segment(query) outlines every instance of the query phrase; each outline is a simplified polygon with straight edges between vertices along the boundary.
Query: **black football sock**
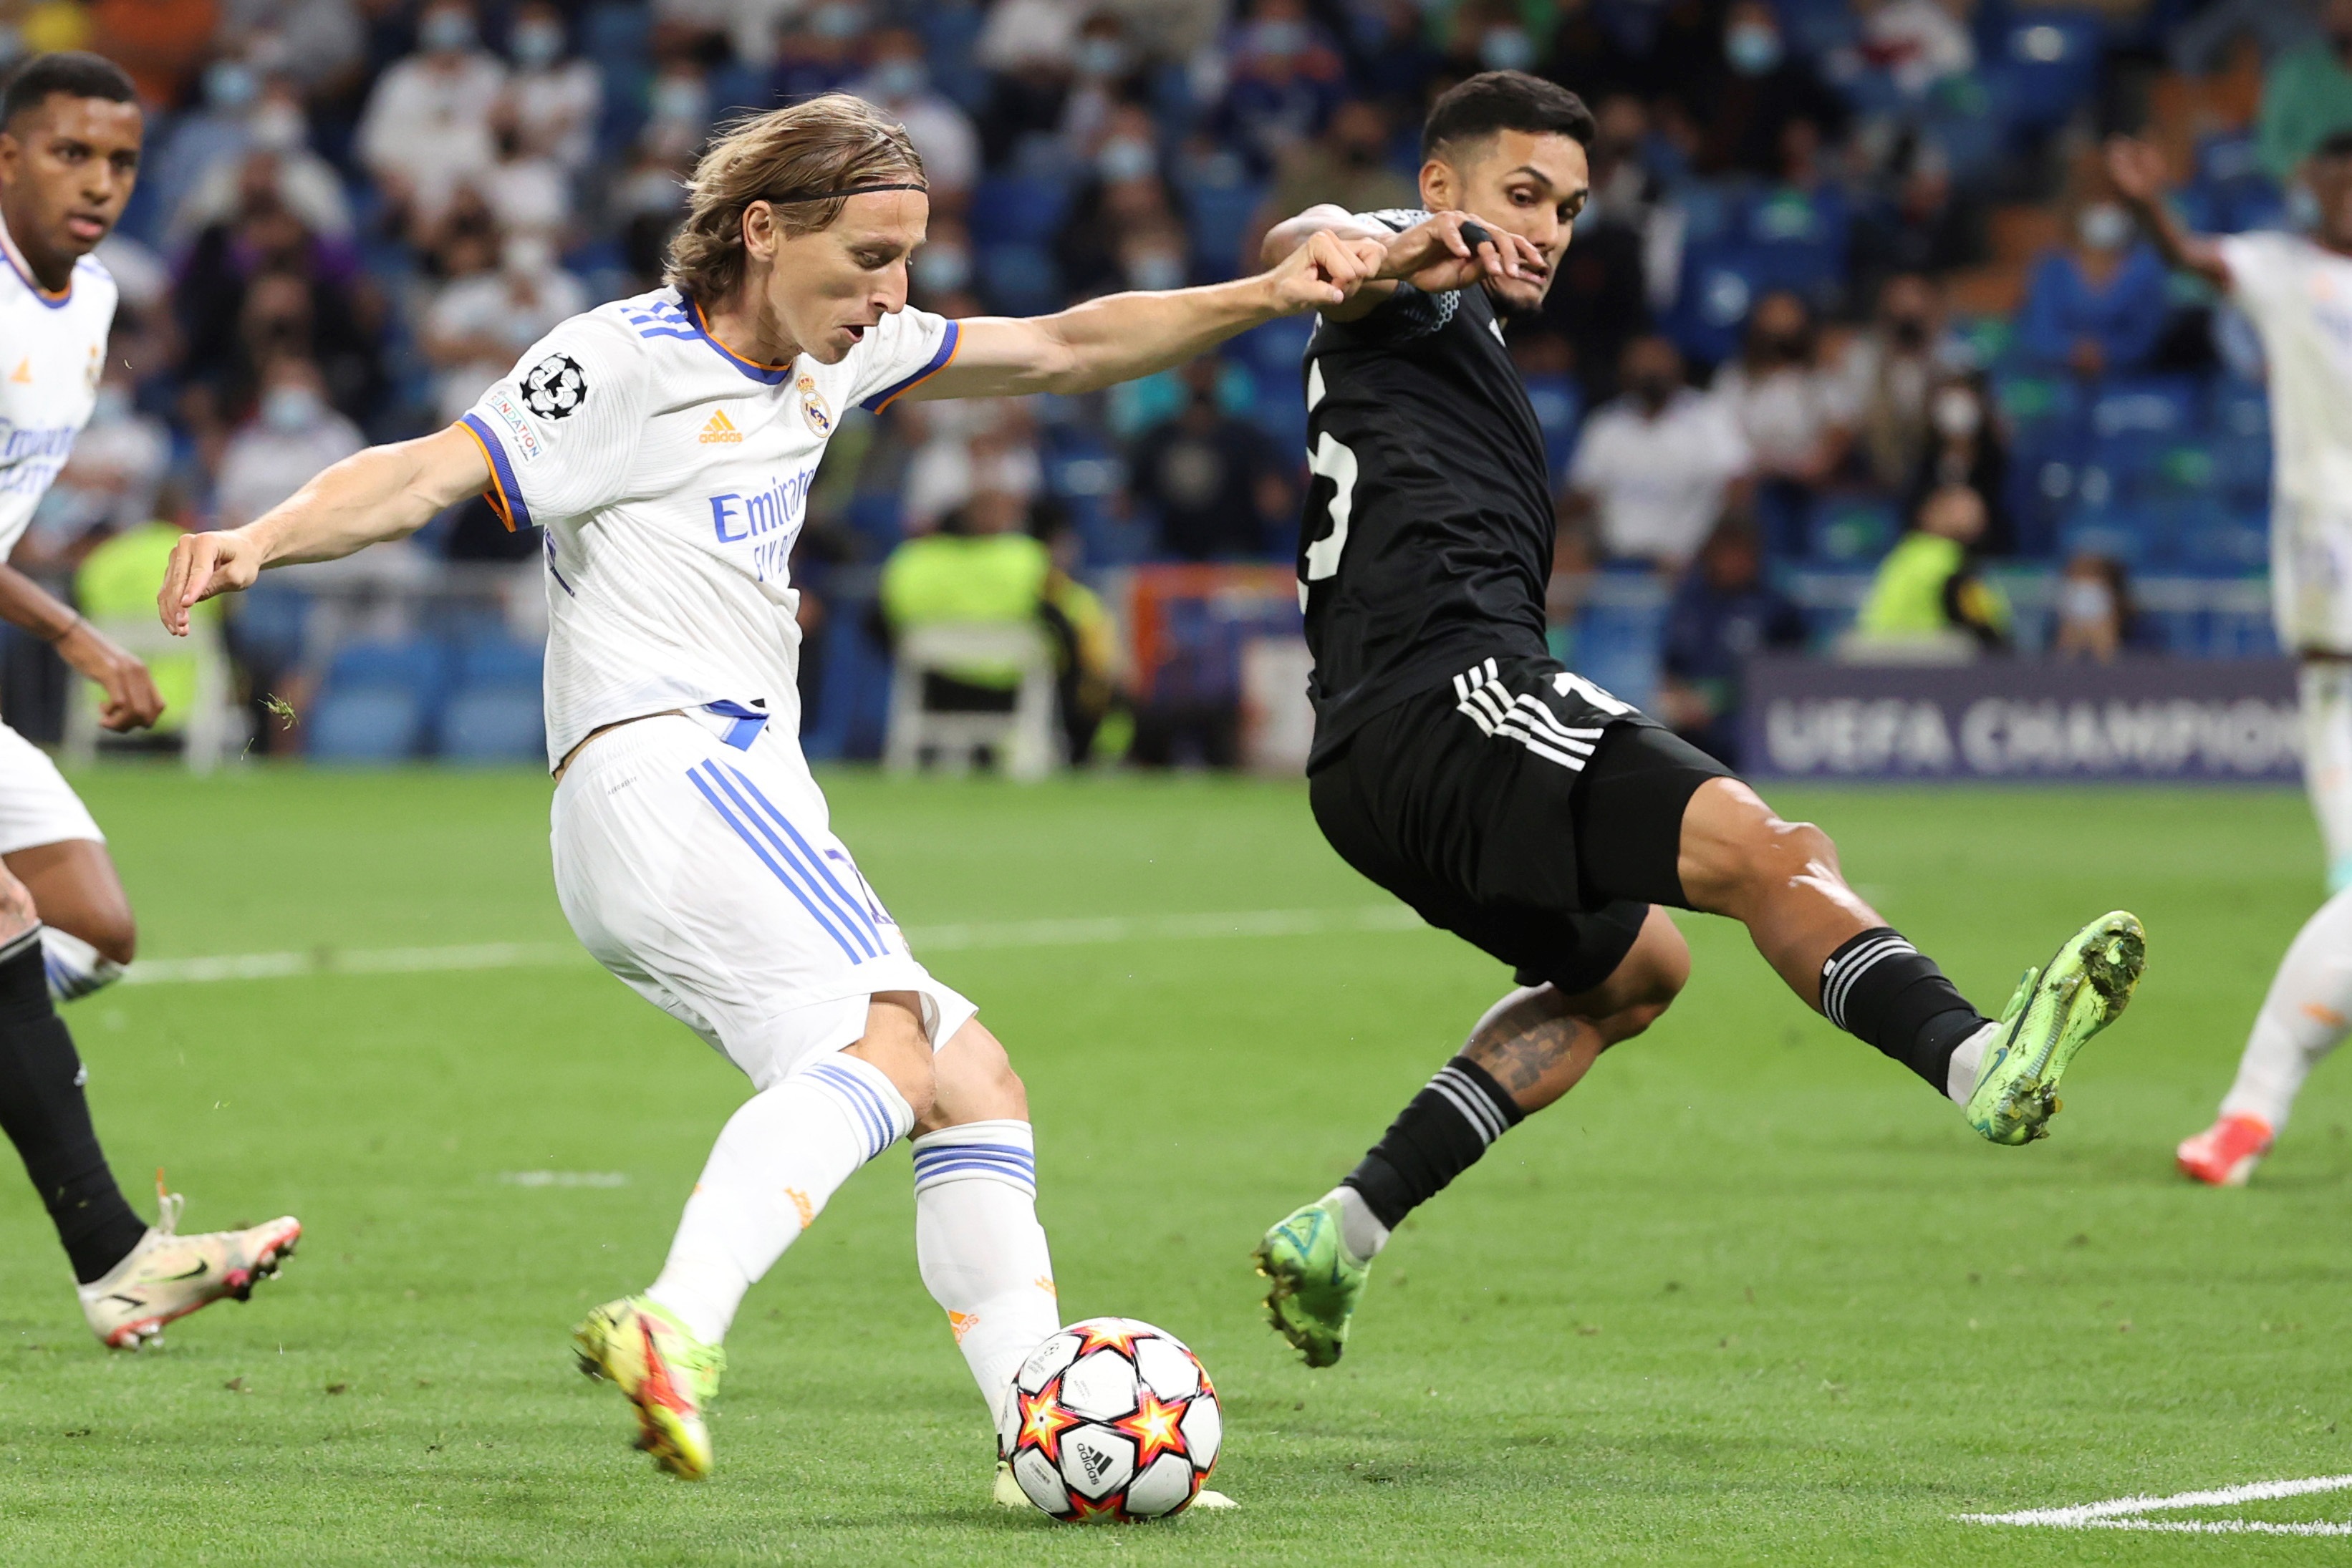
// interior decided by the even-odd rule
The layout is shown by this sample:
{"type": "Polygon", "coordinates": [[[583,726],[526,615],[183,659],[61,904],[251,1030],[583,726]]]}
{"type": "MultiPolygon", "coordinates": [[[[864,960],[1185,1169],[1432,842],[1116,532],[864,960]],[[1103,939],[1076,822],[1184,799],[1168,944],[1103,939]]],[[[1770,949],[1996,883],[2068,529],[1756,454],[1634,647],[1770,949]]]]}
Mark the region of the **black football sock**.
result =
{"type": "Polygon", "coordinates": [[[1456,1056],[1416,1095],[1343,1184],[1355,1189],[1383,1226],[1392,1229],[1414,1208],[1428,1200],[1482,1156],[1488,1145],[1525,1116],[1507,1092],[1483,1067],[1466,1056],[1456,1056]]]}
{"type": "Polygon", "coordinates": [[[1988,1021],[1951,984],[1936,964],[1889,926],[1863,931],[1838,947],[1822,966],[1822,1011],[1832,1023],[1914,1071],[1940,1095],[1947,1094],[1951,1061],[1957,1046],[1988,1021]]]}
{"type": "Polygon", "coordinates": [[[127,1204],[107,1166],[94,1132],[82,1089],[82,1067],[66,1025],[57,1015],[47,989],[38,928],[0,950],[0,1128],[16,1146],[49,1213],[79,1282],[86,1284],[105,1275],[136,1246],[148,1228],[127,1204]]]}

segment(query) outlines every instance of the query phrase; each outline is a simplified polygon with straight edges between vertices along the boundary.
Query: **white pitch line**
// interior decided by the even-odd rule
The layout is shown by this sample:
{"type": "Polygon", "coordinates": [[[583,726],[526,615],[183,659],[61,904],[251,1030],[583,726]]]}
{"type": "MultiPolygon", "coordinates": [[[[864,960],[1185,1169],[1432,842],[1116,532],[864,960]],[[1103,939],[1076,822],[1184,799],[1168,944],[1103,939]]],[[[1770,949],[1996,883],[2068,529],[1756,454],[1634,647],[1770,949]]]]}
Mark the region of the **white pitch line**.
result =
{"type": "Polygon", "coordinates": [[[1961,1514],[1954,1517],[1962,1522],[2073,1529],[2105,1529],[2189,1533],[2257,1533],[2320,1536],[2352,1536],[2352,1522],[2320,1521],[2282,1522],[2238,1520],[2161,1521],[2136,1517],[2154,1511],[2226,1506],[2352,1489],[2352,1474],[2252,1483],[2231,1488],[2186,1492],[2165,1497],[2134,1497],[2081,1505],[1997,1514],[1961,1514]]]}
{"type": "MultiPolygon", "coordinates": [[[[1281,936],[1357,932],[1373,934],[1422,929],[1423,924],[1413,912],[1397,904],[1381,904],[1346,909],[1265,910],[1149,916],[1086,917],[999,923],[968,923],[907,928],[909,946],[919,953],[1119,944],[1129,942],[1281,936]]],[[[459,946],[268,952],[138,961],[124,975],[124,984],[204,983],[340,975],[372,975],[564,967],[589,963],[584,950],[563,943],[492,943],[459,946]]]]}

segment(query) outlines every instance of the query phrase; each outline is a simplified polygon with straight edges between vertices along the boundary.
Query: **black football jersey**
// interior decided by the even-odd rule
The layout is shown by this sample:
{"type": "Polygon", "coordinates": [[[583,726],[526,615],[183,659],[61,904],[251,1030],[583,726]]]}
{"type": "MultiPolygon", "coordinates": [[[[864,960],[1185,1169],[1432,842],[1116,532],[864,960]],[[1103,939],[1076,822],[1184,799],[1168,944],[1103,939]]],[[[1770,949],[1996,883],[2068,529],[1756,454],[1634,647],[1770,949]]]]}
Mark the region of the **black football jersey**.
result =
{"type": "MultiPolygon", "coordinates": [[[[1318,321],[1304,357],[1310,483],[1304,505],[1297,567],[1313,669],[1309,690],[1318,719],[1310,770],[1332,755],[1360,724],[1393,703],[1445,682],[1485,657],[1546,654],[1545,596],[1555,532],[1542,433],[1484,288],[1428,295],[1402,284],[1387,302],[1355,322],[1318,321]]],[[[1394,210],[1363,215],[1399,233],[1425,218],[1424,213],[1394,210]]]]}

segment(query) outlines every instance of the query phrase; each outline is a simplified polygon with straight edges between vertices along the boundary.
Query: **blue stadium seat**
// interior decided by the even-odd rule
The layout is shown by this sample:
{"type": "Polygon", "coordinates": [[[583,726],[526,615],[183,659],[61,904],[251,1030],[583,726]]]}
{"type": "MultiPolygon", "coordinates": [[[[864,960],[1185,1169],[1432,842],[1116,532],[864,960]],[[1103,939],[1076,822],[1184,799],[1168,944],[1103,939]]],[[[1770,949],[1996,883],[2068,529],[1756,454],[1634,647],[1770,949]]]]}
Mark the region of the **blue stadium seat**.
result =
{"type": "Polygon", "coordinates": [[[1565,373],[1543,373],[1525,377],[1526,390],[1544,436],[1548,470],[1556,483],[1562,482],[1572,454],[1582,411],[1581,392],[1576,380],[1565,373]]]}
{"type": "Polygon", "coordinates": [[[328,689],[391,688],[411,691],[427,698],[437,695],[447,674],[446,651],[439,644],[421,638],[397,642],[365,641],[351,643],[337,650],[331,662],[325,685],[328,689]]]}
{"type": "Polygon", "coordinates": [[[1742,329],[1759,292],[1757,259],[1746,247],[1729,245],[1694,246],[1685,251],[1681,288],[1667,324],[1668,333],[1687,356],[1708,364],[1718,363],[1738,351],[1742,329]]]}
{"type": "Polygon", "coordinates": [[[1220,281],[1237,276],[1244,260],[1240,249],[1265,194],[1262,187],[1253,183],[1197,182],[1185,184],[1181,193],[1187,209],[1192,266],[1200,279],[1220,281]]]}
{"type": "Polygon", "coordinates": [[[462,692],[446,705],[440,725],[440,756],[459,762],[505,762],[540,759],[544,754],[543,706],[538,690],[520,686],[497,685],[462,692]]]}
{"type": "Polygon", "coordinates": [[[2104,20],[2096,11],[2071,11],[2038,6],[2020,13],[2007,24],[1985,74],[2000,118],[2013,130],[2046,131],[2064,122],[2097,87],[2104,58],[2104,20]]]}
{"type": "Polygon", "coordinates": [[[1741,227],[1747,251],[1754,259],[1754,280],[1759,287],[1793,290],[1818,309],[1833,306],[1843,287],[1852,212],[1847,199],[1832,187],[1809,192],[1783,186],[1765,193],[1748,205],[1741,227]]]}
{"type": "Polygon", "coordinates": [[[998,174],[981,179],[974,192],[969,225],[975,244],[983,247],[1003,245],[1041,246],[1049,242],[1062,223],[1068,206],[1069,192],[1060,182],[1016,174],[998,174]]]}
{"type": "Polygon", "coordinates": [[[1875,563],[1887,553],[1902,528],[1898,508],[1893,502],[1864,497],[1831,497],[1817,504],[1811,520],[1806,552],[1810,559],[1832,567],[1875,563]]]}
{"type": "Polygon", "coordinates": [[[988,304],[999,313],[1013,316],[1031,316],[1051,313],[1062,305],[1062,283],[1057,265],[1043,247],[1028,244],[1001,244],[982,249],[979,259],[981,292],[988,304]]]}
{"type": "Polygon", "coordinates": [[[327,762],[387,763],[404,759],[417,753],[425,731],[426,706],[418,693],[388,685],[328,692],[314,706],[301,726],[306,750],[312,759],[327,762]]]}
{"type": "Polygon", "coordinates": [[[2192,524],[2183,530],[2179,555],[2181,564],[2191,570],[2247,575],[2258,574],[2266,568],[2269,551],[2267,522],[2263,517],[2240,515],[2212,517],[2192,524]]]}

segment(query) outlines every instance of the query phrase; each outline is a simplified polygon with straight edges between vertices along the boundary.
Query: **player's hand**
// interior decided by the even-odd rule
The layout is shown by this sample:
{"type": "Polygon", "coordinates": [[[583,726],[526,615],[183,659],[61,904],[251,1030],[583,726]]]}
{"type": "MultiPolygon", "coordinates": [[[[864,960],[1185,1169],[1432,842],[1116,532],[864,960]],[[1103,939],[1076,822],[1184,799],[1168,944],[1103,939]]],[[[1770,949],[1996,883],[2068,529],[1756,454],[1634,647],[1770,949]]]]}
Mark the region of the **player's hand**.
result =
{"type": "Polygon", "coordinates": [[[1541,250],[1523,236],[1480,223],[1465,212],[1441,212],[1389,240],[1378,278],[1402,280],[1426,293],[1446,292],[1468,287],[1484,277],[1523,278],[1541,276],[1547,267],[1541,250]]]}
{"type": "Polygon", "coordinates": [[[221,593],[247,589],[257,580],[261,567],[259,547],[239,532],[215,532],[184,534],[173,547],[164,581],[158,596],[159,613],[163,625],[175,635],[186,636],[190,627],[190,612],[194,605],[221,593]]]}
{"type": "Polygon", "coordinates": [[[1285,315],[1343,303],[1378,272],[1387,249],[1378,239],[1347,239],[1325,231],[1317,233],[1265,274],[1277,310],[1285,315]]]}
{"type": "Polygon", "coordinates": [[[68,667],[100,685],[103,695],[99,716],[105,728],[119,732],[152,726],[166,706],[145,664],[101,634],[85,620],[80,620],[53,644],[68,667]]]}
{"type": "Polygon", "coordinates": [[[2118,194],[2134,205],[2149,206],[2160,200],[2168,183],[2168,172],[2163,153],[2150,142],[2120,135],[2110,138],[2104,152],[2106,172],[2118,194]]]}

